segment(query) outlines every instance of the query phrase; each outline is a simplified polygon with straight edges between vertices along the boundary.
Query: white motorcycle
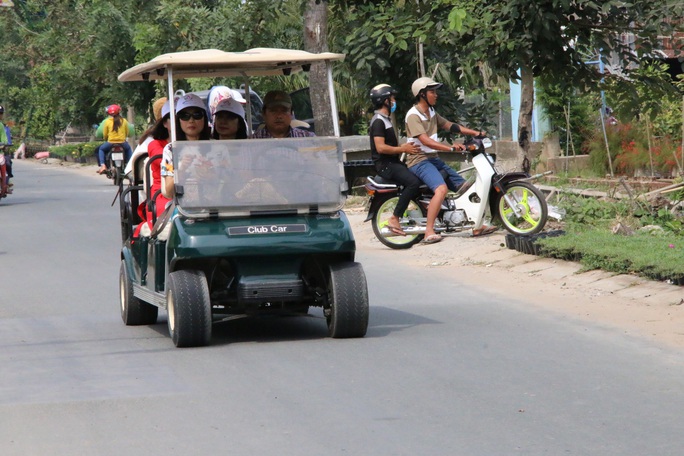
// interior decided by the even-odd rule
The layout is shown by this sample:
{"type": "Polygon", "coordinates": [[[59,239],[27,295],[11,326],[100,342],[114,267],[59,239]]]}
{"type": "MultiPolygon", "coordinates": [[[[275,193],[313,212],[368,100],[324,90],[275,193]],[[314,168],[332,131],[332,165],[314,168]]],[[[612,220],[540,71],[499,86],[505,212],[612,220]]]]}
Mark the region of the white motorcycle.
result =
{"type": "MultiPolygon", "coordinates": [[[[490,138],[473,138],[465,142],[466,152],[470,156],[473,166],[460,172],[475,171],[457,193],[449,193],[443,203],[435,224],[435,232],[440,233],[452,233],[472,229],[476,230],[483,226],[486,210],[489,206],[493,222],[500,223],[511,233],[517,235],[530,235],[540,232],[545,226],[548,216],[548,207],[543,194],[538,188],[524,180],[530,176],[521,172],[499,173],[495,165],[495,157],[485,150],[493,146],[490,138]]],[[[409,205],[400,220],[401,227],[407,236],[397,235],[390,230],[388,224],[403,188],[395,183],[377,176],[368,176],[365,188],[370,197],[369,211],[365,221],[371,221],[374,233],[381,243],[393,249],[404,249],[409,248],[423,239],[426,230],[427,208],[433,195],[432,191],[425,185],[421,186],[421,192],[409,205]]]]}

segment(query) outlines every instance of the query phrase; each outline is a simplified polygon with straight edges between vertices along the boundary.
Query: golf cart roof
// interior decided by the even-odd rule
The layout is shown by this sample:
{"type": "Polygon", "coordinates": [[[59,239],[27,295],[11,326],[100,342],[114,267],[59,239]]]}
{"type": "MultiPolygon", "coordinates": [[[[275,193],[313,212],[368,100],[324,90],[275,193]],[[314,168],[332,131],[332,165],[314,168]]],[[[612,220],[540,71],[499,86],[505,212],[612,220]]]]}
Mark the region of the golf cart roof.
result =
{"type": "Polygon", "coordinates": [[[156,80],[166,78],[165,69],[171,66],[174,79],[202,77],[259,76],[288,75],[309,68],[312,63],[337,61],[342,61],[346,55],[326,52],[317,54],[299,50],[268,48],[255,48],[242,52],[227,52],[215,49],[210,49],[162,54],[147,62],[128,69],[119,75],[118,80],[122,82],[156,80]]]}

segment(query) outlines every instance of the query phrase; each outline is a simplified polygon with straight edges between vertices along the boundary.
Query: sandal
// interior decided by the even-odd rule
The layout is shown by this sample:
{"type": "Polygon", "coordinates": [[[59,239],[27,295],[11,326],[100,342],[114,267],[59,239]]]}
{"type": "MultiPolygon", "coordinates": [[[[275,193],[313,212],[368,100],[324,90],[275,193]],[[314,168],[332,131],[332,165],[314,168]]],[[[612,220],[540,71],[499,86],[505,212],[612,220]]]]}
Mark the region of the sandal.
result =
{"type": "Polygon", "coordinates": [[[484,226],[480,228],[472,231],[472,237],[484,236],[485,235],[491,234],[497,231],[499,227],[493,226],[484,226]]]}
{"type": "Polygon", "coordinates": [[[427,244],[431,244],[440,242],[444,239],[441,235],[437,234],[433,234],[424,238],[421,242],[422,243],[427,244]]]}
{"type": "Polygon", "coordinates": [[[401,227],[396,226],[392,226],[388,225],[388,229],[393,233],[396,235],[402,236],[406,236],[406,234],[401,227]]]}

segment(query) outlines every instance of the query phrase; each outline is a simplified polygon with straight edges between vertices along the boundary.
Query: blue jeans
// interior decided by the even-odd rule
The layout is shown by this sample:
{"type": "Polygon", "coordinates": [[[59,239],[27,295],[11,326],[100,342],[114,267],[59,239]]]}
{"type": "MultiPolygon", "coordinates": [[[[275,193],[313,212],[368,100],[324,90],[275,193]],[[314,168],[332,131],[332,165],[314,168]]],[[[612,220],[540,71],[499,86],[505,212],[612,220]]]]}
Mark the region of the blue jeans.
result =
{"type": "Polygon", "coordinates": [[[124,166],[130,159],[132,155],[132,151],[130,145],[126,141],[122,143],[112,143],[106,142],[102,144],[98,150],[98,165],[102,166],[105,162],[106,154],[110,151],[113,144],[121,145],[124,149],[124,166]]]}
{"type": "Polygon", "coordinates": [[[456,192],[460,186],[465,182],[465,179],[457,172],[438,157],[436,156],[420,162],[409,169],[433,191],[441,185],[446,184],[449,189],[456,192]],[[446,182],[440,171],[444,171],[447,175],[446,182]]]}

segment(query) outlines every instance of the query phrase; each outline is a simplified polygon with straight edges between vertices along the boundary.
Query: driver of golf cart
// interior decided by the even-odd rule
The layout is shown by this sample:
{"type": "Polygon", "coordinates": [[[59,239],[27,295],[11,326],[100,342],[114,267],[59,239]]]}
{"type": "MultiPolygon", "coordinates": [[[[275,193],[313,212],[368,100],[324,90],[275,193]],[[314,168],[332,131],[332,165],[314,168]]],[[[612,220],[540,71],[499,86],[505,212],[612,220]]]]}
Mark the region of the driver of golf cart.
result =
{"type": "Polygon", "coordinates": [[[311,137],[316,135],[311,132],[291,125],[293,120],[292,99],[288,93],[279,90],[275,90],[267,93],[263,101],[263,112],[264,124],[254,132],[253,138],[292,138],[311,137]]]}

